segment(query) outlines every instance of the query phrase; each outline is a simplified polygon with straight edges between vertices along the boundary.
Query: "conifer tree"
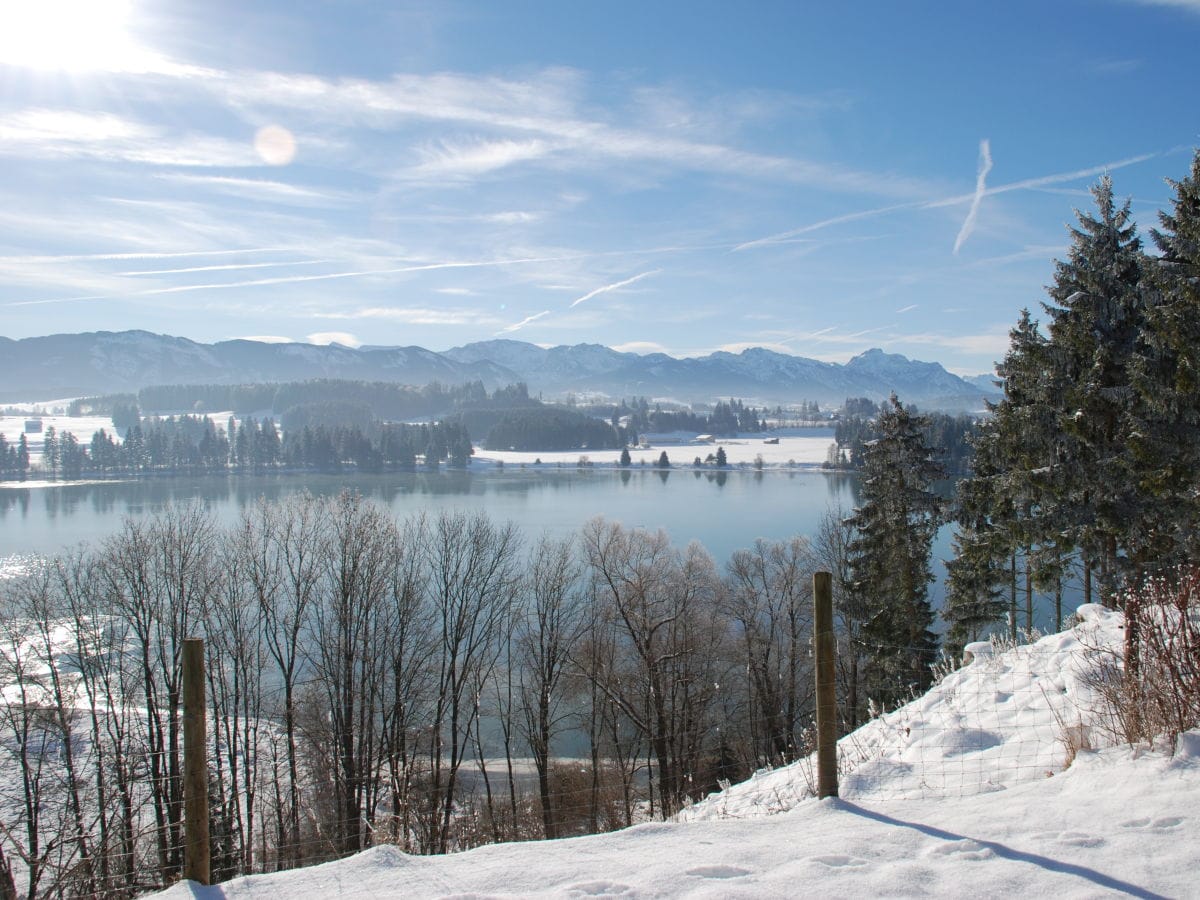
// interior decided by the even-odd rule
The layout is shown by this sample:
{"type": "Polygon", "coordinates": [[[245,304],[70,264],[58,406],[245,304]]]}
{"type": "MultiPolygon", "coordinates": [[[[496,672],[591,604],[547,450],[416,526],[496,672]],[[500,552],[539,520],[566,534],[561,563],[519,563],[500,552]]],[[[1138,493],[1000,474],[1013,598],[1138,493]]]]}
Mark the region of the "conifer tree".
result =
{"type": "Polygon", "coordinates": [[[1200,506],[1195,489],[1200,480],[1200,151],[1195,152],[1189,176],[1180,181],[1167,180],[1175,191],[1171,211],[1159,213],[1161,228],[1151,232],[1161,256],[1148,263],[1145,280],[1146,320],[1144,339],[1131,368],[1141,414],[1130,435],[1139,488],[1146,500],[1131,542],[1141,569],[1170,567],[1195,556],[1200,547],[1200,506]]]}
{"type": "Polygon", "coordinates": [[[881,706],[893,706],[914,690],[924,690],[932,681],[931,665],[937,654],[937,639],[932,631],[933,615],[926,592],[933,577],[930,567],[931,546],[942,516],[942,503],[932,489],[934,480],[944,474],[922,434],[924,419],[910,414],[893,393],[878,421],[879,438],[865,446],[862,476],[862,505],[849,520],[856,534],[848,549],[852,591],[867,616],[860,635],[867,660],[864,675],[867,696],[881,706]]]}
{"type": "MultiPolygon", "coordinates": [[[[1052,350],[1027,310],[1023,310],[1017,324],[1010,332],[1010,349],[996,369],[1004,384],[1003,399],[990,407],[992,415],[975,438],[974,474],[962,493],[960,522],[976,525],[975,541],[986,537],[990,569],[1006,562],[1009,599],[1010,634],[1016,638],[1018,619],[1018,572],[1024,570],[1025,628],[1032,629],[1033,587],[1058,573],[1052,562],[1068,550],[1060,537],[1067,525],[1061,520],[1065,509],[1054,501],[1056,461],[1065,455],[1060,427],[1058,402],[1064,389],[1051,362],[1052,350]]],[[[983,563],[978,547],[964,546],[965,551],[974,552],[978,565],[983,563]]]]}
{"type": "Polygon", "coordinates": [[[1046,309],[1051,318],[1049,333],[1049,360],[1058,388],[1058,425],[1065,452],[1059,453],[1052,470],[1051,497],[1068,526],[1067,532],[1084,557],[1085,575],[1098,570],[1102,597],[1113,596],[1129,549],[1126,525],[1138,515],[1138,498],[1127,438],[1134,420],[1130,365],[1138,348],[1145,316],[1140,287],[1144,259],[1128,201],[1119,208],[1114,202],[1111,178],[1105,176],[1093,190],[1097,215],[1077,212],[1080,227],[1071,229],[1072,243],[1067,260],[1058,262],[1046,309]]]}

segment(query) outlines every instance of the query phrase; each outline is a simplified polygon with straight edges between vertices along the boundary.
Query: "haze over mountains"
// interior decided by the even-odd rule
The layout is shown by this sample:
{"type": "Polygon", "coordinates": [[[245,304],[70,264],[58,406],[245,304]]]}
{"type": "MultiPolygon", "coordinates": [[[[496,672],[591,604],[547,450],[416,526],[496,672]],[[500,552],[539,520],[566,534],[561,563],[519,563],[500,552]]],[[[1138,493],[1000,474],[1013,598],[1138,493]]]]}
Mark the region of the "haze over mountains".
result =
{"type": "Polygon", "coordinates": [[[838,405],[848,397],[884,398],[894,390],[903,400],[925,407],[956,410],[981,408],[989,385],[956,377],[937,363],[916,361],[872,348],[842,365],[755,348],[738,353],[718,352],[699,358],[675,358],[662,353],[639,355],[592,344],[546,348],[514,340],[494,340],[469,344],[440,353],[417,347],[350,347],[234,340],[209,344],[141,331],[62,334],[17,340],[0,337],[0,403],[135,391],[149,385],[197,383],[231,384],[329,378],[387,381],[419,385],[435,381],[454,384],[480,379],[489,389],[520,381],[551,399],[572,392],[604,393],[614,398],[641,396],[693,402],[734,396],[770,404],[809,400],[838,405]]]}

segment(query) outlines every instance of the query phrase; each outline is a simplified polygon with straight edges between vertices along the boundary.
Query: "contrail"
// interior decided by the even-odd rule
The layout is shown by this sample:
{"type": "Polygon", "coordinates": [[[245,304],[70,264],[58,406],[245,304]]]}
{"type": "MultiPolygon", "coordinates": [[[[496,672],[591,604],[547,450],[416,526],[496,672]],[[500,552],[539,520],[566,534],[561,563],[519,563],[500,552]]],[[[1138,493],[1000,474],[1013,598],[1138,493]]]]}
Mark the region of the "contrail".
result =
{"type": "MultiPolygon", "coordinates": [[[[986,189],[983,195],[990,196],[1020,190],[1037,188],[1047,185],[1072,181],[1101,174],[1140,163],[1173,152],[1175,148],[1167,151],[1143,154],[1082,169],[1026,179],[986,189]]],[[[957,204],[973,198],[974,194],[969,195],[959,195],[923,204],[927,209],[957,204]]]]}
{"type": "Polygon", "coordinates": [[[120,276],[146,276],[169,275],[215,271],[222,271],[280,267],[290,267],[329,264],[332,260],[306,260],[301,261],[273,262],[200,266],[171,269],[130,271],[115,273],[120,276]]]}
{"type": "Polygon", "coordinates": [[[132,296],[149,296],[182,293],[206,290],[217,290],[342,279],[446,269],[490,267],[569,260],[575,258],[570,256],[522,258],[483,261],[443,262],[380,269],[362,270],[311,275],[284,276],[231,282],[187,285],[147,289],[119,294],[96,295],[12,302],[4,305],[15,307],[98,300],[117,300],[132,296]]]}
{"type": "MultiPolygon", "coordinates": [[[[901,203],[856,212],[830,218],[791,230],[744,242],[733,247],[732,252],[780,243],[795,236],[823,229],[835,225],[909,209],[928,209],[950,206],[974,200],[976,192],[932,200],[901,203]]],[[[1161,156],[1176,152],[1182,148],[1175,147],[1168,150],[1148,153],[1073,171],[1040,176],[985,189],[982,196],[987,196],[1072,181],[1140,163],[1161,156]]]]}
{"type": "Polygon", "coordinates": [[[979,164],[975,192],[967,215],[956,237],[953,253],[957,254],[962,245],[974,230],[979,210],[986,191],[986,177],[991,170],[993,164],[990,152],[990,144],[987,138],[980,140],[979,157],[979,164]]]}
{"type": "Polygon", "coordinates": [[[282,247],[270,248],[234,249],[176,252],[140,252],[93,254],[48,255],[26,256],[8,256],[0,257],[0,262],[61,262],[94,261],[146,260],[247,254],[255,254],[271,252],[286,252],[290,248],[282,247]]]}
{"type": "Polygon", "coordinates": [[[891,205],[847,214],[823,220],[798,228],[742,243],[733,247],[731,252],[738,252],[756,247],[781,243],[799,235],[823,229],[830,226],[900,210],[921,207],[924,201],[891,205]]]}
{"type": "Polygon", "coordinates": [[[519,322],[507,326],[496,333],[497,335],[515,332],[527,325],[550,314],[551,310],[545,310],[527,317],[519,322]]]}
{"type": "Polygon", "coordinates": [[[659,273],[662,269],[657,269],[642,273],[621,281],[598,288],[578,298],[571,303],[569,308],[573,308],[590,299],[601,294],[613,291],[659,273]]]}

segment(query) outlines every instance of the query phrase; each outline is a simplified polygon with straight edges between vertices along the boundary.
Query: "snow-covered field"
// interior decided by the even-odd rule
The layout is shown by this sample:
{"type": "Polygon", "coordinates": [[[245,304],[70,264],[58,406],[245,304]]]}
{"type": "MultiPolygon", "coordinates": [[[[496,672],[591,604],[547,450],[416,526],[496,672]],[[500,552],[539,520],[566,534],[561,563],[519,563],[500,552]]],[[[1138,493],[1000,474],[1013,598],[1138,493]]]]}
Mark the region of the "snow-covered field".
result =
{"type": "MultiPolygon", "coordinates": [[[[95,432],[101,429],[116,437],[111,418],[107,416],[85,416],[73,417],[62,415],[39,416],[43,423],[43,432],[27,434],[27,440],[31,446],[35,444],[40,448],[46,429],[53,426],[58,434],[71,433],[82,443],[87,444],[95,432]]],[[[18,416],[0,416],[0,434],[4,434],[10,443],[15,443],[24,431],[26,417],[18,416]]]]}
{"type": "Polygon", "coordinates": [[[386,846],[325,866],[235,880],[210,889],[182,883],[160,895],[168,898],[415,897],[911,897],[1102,896],[1185,897],[1200,893],[1200,730],[1183,734],[1173,752],[1118,746],[1095,752],[1081,749],[1066,769],[1068,733],[1087,733],[1098,742],[1082,672],[1091,648],[1118,644],[1121,615],[1092,606],[1081,609],[1083,622],[1073,630],[996,654],[978,646],[975,660],[916,701],[842,741],[844,777],[843,799],[804,798],[812,774],[804,762],[753,779],[697,805],[673,822],[648,824],[605,835],[554,841],[489,846],[445,857],[412,857],[386,846]]]}
{"type": "MultiPolygon", "coordinates": [[[[762,437],[742,437],[705,443],[655,443],[648,449],[630,448],[632,465],[655,465],[662,452],[666,452],[672,465],[676,467],[690,466],[698,455],[703,460],[710,454],[715,454],[718,447],[724,447],[729,465],[751,465],[760,454],[765,465],[778,466],[791,464],[809,466],[824,463],[834,438],[828,429],[822,429],[814,436],[797,435],[780,437],[778,444],[767,444],[762,437]]],[[[537,452],[507,451],[477,448],[473,461],[502,462],[506,465],[533,465],[539,458],[543,465],[567,464],[576,465],[582,455],[595,465],[618,465],[621,450],[537,452]]]]}

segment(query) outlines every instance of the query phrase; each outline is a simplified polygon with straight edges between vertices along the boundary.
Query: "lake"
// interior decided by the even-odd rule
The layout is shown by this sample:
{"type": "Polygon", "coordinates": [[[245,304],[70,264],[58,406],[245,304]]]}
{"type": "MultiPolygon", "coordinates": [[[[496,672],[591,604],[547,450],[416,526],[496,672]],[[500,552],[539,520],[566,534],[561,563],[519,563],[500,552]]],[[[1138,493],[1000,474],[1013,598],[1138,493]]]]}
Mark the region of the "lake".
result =
{"type": "Polygon", "coordinates": [[[544,466],[476,472],[468,470],[377,475],[287,475],[169,478],[0,489],[0,556],[55,553],[83,541],[95,543],[118,528],[122,517],[158,512],[171,503],[201,502],[223,524],[232,524],[244,509],[261,497],[277,499],[302,490],[325,496],[349,488],[385,506],[398,518],[422,511],[481,510],[499,520],[512,520],[532,537],[544,532],[559,535],[578,530],[587,520],[599,514],[631,527],[664,528],[678,546],[698,539],[720,562],[758,537],[781,539],[797,534],[811,534],[827,508],[841,503],[847,509],[855,504],[856,477],[811,471],[697,471],[684,467],[661,471],[636,466],[629,470],[544,466]]]}
{"type": "MultiPolygon", "coordinates": [[[[152,514],[172,503],[202,502],[221,524],[231,524],[260,497],[278,499],[305,489],[320,496],[351,489],[382,505],[398,518],[423,511],[484,511],[497,520],[513,520],[531,540],[544,532],[559,536],[577,531],[590,518],[600,515],[628,526],[665,530],[678,547],[699,540],[721,567],[735,549],[750,546],[757,537],[778,541],[797,535],[812,536],[826,510],[839,506],[848,511],[858,503],[858,477],[813,469],[739,468],[724,472],[681,466],[663,471],[636,465],[627,470],[546,465],[395,474],[214,476],[71,484],[26,488],[9,486],[0,489],[0,570],[18,568],[22,557],[55,554],[83,542],[95,544],[119,528],[122,517],[152,514]]],[[[942,560],[950,554],[949,527],[940,532],[934,551],[937,582],[930,593],[936,607],[941,605],[942,560]]]]}
{"type": "MultiPolygon", "coordinates": [[[[812,536],[827,509],[839,507],[848,512],[860,502],[857,475],[825,472],[815,467],[737,467],[724,472],[681,466],[662,471],[636,464],[627,471],[600,465],[585,470],[572,463],[545,462],[541,465],[474,466],[469,470],[386,474],[213,476],[58,484],[41,487],[0,486],[0,575],[21,570],[27,557],[53,555],[83,542],[95,544],[120,527],[122,517],[153,514],[171,503],[200,502],[224,525],[231,525],[257,498],[279,499],[303,489],[322,496],[353,489],[386,507],[397,518],[424,511],[484,511],[497,520],[512,520],[531,541],[544,532],[558,537],[577,531],[588,519],[599,515],[631,527],[665,530],[677,547],[698,540],[722,568],[734,550],[750,546],[756,538],[783,540],[795,535],[812,536]]],[[[951,555],[951,525],[941,528],[933,548],[935,582],[929,596],[936,611],[943,605],[945,561],[951,555]]],[[[1040,596],[1035,603],[1035,626],[1047,631],[1053,625],[1052,600],[1040,596]]],[[[1080,598],[1077,584],[1067,587],[1066,610],[1080,598]]]]}

